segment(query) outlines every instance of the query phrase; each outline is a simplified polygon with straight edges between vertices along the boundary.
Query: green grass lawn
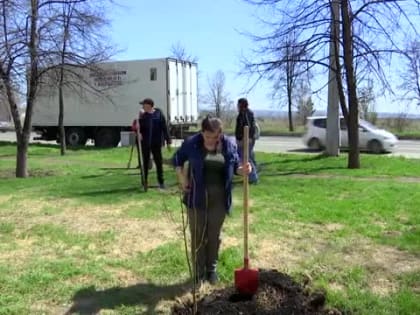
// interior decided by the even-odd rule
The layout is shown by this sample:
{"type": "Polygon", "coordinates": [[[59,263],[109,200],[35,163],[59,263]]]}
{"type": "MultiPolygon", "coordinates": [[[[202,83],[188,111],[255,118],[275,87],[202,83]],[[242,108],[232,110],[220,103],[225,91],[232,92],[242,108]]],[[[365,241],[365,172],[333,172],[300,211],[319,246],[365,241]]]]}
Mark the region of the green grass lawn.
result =
{"type": "MultiPolygon", "coordinates": [[[[29,151],[30,179],[13,179],[15,163],[15,146],[0,142],[0,314],[93,314],[167,314],[174,298],[188,292],[189,277],[182,230],[182,210],[172,168],[166,167],[167,192],[151,188],[146,194],[139,189],[139,178],[136,168],[127,169],[130,148],[98,150],[92,148],[70,151],[62,158],[57,146],[31,145],[29,151]]],[[[310,279],[312,289],[326,289],[328,306],[339,308],[350,314],[418,314],[420,301],[420,160],[384,156],[361,155],[362,170],[347,170],[347,155],[329,159],[318,155],[271,154],[257,153],[261,182],[256,186],[251,186],[250,241],[251,264],[259,268],[274,268],[292,275],[297,280],[310,279]]],[[[234,195],[234,211],[225,221],[219,268],[222,286],[233,286],[233,271],[242,264],[242,191],[239,177],[234,195]]],[[[149,177],[152,185],[156,179],[153,170],[149,177]]]]}

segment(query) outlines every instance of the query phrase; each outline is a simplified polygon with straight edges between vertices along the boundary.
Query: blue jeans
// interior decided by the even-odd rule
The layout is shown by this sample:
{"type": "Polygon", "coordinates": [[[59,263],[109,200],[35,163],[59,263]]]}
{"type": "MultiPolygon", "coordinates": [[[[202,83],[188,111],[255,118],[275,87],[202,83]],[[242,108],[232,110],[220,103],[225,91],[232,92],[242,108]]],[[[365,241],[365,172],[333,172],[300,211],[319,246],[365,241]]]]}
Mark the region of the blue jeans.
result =
{"type": "MultiPolygon", "coordinates": [[[[252,167],[252,171],[249,175],[249,181],[250,183],[254,183],[258,182],[258,176],[256,167],[256,163],[254,150],[255,140],[250,140],[249,143],[249,163],[250,161],[252,167]]],[[[237,141],[238,153],[239,156],[241,161],[243,160],[243,145],[242,141],[237,141]]]]}

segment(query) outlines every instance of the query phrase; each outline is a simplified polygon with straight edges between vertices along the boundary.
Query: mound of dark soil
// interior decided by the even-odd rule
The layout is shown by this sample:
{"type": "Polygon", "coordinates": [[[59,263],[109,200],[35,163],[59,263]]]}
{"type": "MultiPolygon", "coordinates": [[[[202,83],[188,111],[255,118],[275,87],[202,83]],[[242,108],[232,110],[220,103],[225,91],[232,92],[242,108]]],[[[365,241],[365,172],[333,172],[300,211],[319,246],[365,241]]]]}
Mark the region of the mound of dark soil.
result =
{"type": "MultiPolygon", "coordinates": [[[[244,315],[248,314],[263,315],[273,314],[292,315],[310,315],[314,314],[325,315],[341,315],[342,313],[335,309],[326,309],[325,304],[326,298],[324,293],[308,293],[303,286],[298,284],[289,276],[274,270],[260,270],[259,275],[259,288],[255,295],[251,297],[238,294],[233,286],[211,292],[197,301],[197,314],[203,315],[228,314],[240,314],[244,315]]],[[[173,308],[172,314],[179,315],[184,315],[193,314],[193,304],[190,300],[177,303],[173,308]]]]}

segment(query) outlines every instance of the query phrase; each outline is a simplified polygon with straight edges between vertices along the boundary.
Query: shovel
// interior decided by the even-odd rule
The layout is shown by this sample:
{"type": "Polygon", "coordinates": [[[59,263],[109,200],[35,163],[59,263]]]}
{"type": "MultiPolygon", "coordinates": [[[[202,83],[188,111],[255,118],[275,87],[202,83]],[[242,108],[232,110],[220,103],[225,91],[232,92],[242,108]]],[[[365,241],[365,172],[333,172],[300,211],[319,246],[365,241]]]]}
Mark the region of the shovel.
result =
{"type": "MultiPolygon", "coordinates": [[[[244,267],[241,269],[236,269],[234,275],[235,282],[235,286],[238,292],[243,295],[250,296],[254,295],[258,288],[259,277],[258,270],[249,268],[248,243],[248,232],[249,234],[248,217],[249,206],[248,201],[249,191],[248,174],[243,174],[243,190],[244,198],[243,202],[244,224],[244,267]]],[[[243,148],[243,165],[247,165],[249,158],[249,127],[245,125],[244,129],[243,148]]]]}
{"type": "Polygon", "coordinates": [[[140,183],[143,188],[143,189],[146,193],[148,187],[146,182],[145,175],[144,167],[145,167],[142,162],[142,155],[143,157],[141,143],[140,136],[141,138],[140,131],[140,121],[138,120],[136,132],[137,149],[138,161],[140,173],[140,183]]]}

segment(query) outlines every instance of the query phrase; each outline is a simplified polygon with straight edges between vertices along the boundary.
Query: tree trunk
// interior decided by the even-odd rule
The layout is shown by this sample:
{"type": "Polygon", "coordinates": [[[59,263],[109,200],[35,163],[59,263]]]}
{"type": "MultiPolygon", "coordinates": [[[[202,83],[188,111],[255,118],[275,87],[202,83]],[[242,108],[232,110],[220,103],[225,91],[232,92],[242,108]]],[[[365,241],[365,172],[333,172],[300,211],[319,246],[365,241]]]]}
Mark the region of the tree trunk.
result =
{"type": "Polygon", "coordinates": [[[340,105],[343,116],[346,123],[348,126],[348,116],[349,116],[347,107],[342,78],[342,73],[341,69],[340,58],[337,57],[340,56],[339,47],[339,34],[337,34],[334,40],[336,41],[334,46],[336,59],[335,58],[336,67],[335,65],[336,74],[335,78],[336,78],[340,105]]]}
{"type": "Polygon", "coordinates": [[[220,109],[221,105],[220,104],[216,104],[215,110],[216,114],[216,117],[219,118],[220,118],[220,109]]]}
{"type": "Polygon", "coordinates": [[[25,139],[24,131],[20,117],[19,110],[17,106],[15,97],[14,93],[10,79],[9,74],[6,74],[2,68],[0,68],[0,73],[3,79],[2,82],[3,82],[10,110],[14,124],[17,143],[16,160],[15,177],[27,177],[28,173],[27,168],[27,149],[29,141],[29,133],[25,139]]]}
{"type": "MultiPolygon", "coordinates": [[[[287,90],[288,110],[288,115],[289,131],[292,132],[294,131],[293,121],[292,116],[292,98],[293,88],[294,72],[293,61],[288,61],[286,62],[287,90]]],[[[287,53],[287,58],[290,58],[291,53],[290,50],[290,45],[288,45],[287,48],[286,55],[287,53]]]]}
{"type": "Polygon", "coordinates": [[[292,106],[291,95],[289,96],[288,94],[288,117],[289,127],[289,131],[292,132],[294,131],[293,121],[292,112],[292,106]]]}
{"type": "Polygon", "coordinates": [[[15,173],[16,177],[20,178],[24,178],[28,177],[27,159],[27,155],[29,143],[29,136],[24,134],[21,134],[17,139],[17,145],[16,166],[16,171],[15,173]]]}
{"type": "Polygon", "coordinates": [[[17,135],[17,150],[16,173],[16,177],[28,177],[27,162],[27,153],[29,144],[29,140],[32,127],[31,123],[34,103],[36,94],[38,79],[38,36],[37,32],[38,12],[38,0],[31,0],[30,32],[29,50],[30,52],[30,63],[28,79],[27,103],[25,119],[22,130],[16,129],[17,135]]]}
{"type": "Polygon", "coordinates": [[[59,130],[60,148],[60,152],[62,156],[65,155],[66,151],[66,142],[65,137],[66,139],[64,124],[64,105],[63,92],[64,74],[64,70],[61,66],[60,72],[59,91],[59,117],[58,122],[59,130]]]}
{"type": "Polygon", "coordinates": [[[353,169],[360,168],[360,157],[358,145],[359,141],[358,134],[358,104],[355,77],[353,63],[353,49],[352,32],[350,19],[349,0],[342,0],[342,8],[343,36],[344,66],[345,64],[349,106],[348,137],[349,145],[348,168],[353,169]]]}

